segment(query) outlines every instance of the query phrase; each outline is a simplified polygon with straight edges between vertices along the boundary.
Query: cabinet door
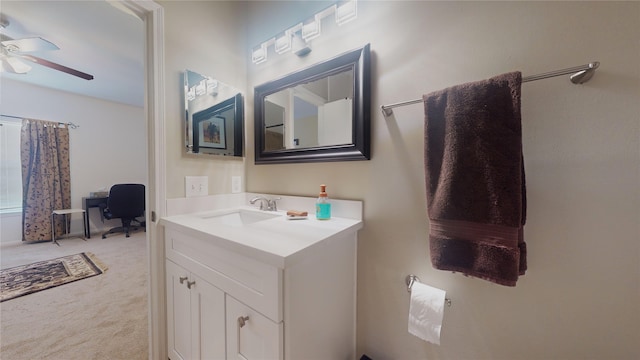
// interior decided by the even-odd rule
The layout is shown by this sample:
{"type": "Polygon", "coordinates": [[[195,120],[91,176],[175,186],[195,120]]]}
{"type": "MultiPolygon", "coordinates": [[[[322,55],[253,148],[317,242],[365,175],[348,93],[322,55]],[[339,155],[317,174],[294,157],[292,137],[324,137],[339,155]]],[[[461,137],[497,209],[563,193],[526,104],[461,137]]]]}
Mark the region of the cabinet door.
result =
{"type": "Polygon", "coordinates": [[[173,360],[188,360],[193,359],[192,353],[191,330],[191,306],[190,291],[185,284],[189,277],[189,273],[184,269],[170,261],[166,261],[167,311],[168,333],[168,346],[169,358],[173,360]]]}
{"type": "Polygon", "coordinates": [[[230,360],[283,360],[283,327],[282,323],[276,323],[257,312],[251,308],[241,303],[227,294],[226,299],[226,329],[227,337],[227,358],[230,360]]]}
{"type": "Polygon", "coordinates": [[[193,359],[222,360],[226,359],[225,352],[225,296],[224,292],[202,279],[192,274],[190,285],[191,291],[191,307],[192,323],[191,327],[192,341],[193,359]]]}
{"type": "Polygon", "coordinates": [[[225,297],[224,292],[171,261],[167,261],[167,309],[168,331],[168,344],[169,358],[173,360],[188,360],[195,359],[222,360],[226,359],[225,350],[225,297]]]}

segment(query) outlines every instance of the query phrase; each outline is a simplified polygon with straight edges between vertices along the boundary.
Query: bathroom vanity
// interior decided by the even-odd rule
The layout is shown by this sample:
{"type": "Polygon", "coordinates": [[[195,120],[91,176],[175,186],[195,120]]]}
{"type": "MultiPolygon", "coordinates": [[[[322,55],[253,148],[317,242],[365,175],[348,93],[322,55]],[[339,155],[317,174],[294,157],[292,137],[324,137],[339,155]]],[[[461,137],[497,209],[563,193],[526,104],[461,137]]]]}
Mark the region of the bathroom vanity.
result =
{"type": "Polygon", "coordinates": [[[263,211],[243,205],[222,209],[166,217],[160,221],[165,227],[168,339],[169,357],[173,359],[355,359],[356,260],[357,230],[362,228],[362,203],[351,201],[334,201],[334,218],[326,221],[316,220],[312,212],[314,198],[283,197],[278,204],[281,209],[292,209],[286,204],[295,205],[297,210],[309,210],[310,216],[303,220],[288,220],[285,211],[263,211]]]}

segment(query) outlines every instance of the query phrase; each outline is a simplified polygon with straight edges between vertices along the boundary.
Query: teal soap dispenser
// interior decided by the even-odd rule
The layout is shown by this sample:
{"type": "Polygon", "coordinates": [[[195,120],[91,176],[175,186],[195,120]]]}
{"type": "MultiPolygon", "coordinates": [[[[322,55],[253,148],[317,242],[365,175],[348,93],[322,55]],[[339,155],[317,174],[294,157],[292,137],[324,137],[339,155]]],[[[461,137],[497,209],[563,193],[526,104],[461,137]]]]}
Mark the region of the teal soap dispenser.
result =
{"type": "Polygon", "coordinates": [[[320,187],[320,193],[316,202],[316,218],[319,220],[327,220],[331,218],[331,204],[329,201],[326,191],[326,185],[322,184],[320,187]]]}

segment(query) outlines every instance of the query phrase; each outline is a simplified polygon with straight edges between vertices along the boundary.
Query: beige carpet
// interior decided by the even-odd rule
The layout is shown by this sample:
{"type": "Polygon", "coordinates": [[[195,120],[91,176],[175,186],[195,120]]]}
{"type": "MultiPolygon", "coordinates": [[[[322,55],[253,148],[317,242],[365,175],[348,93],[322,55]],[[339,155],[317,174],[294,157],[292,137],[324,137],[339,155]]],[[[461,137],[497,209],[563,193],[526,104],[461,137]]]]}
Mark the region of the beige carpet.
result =
{"type": "Polygon", "coordinates": [[[0,359],[12,360],[59,359],[63,360],[86,359],[148,359],[148,265],[146,245],[146,233],[139,232],[126,239],[124,235],[112,235],[106,239],[101,239],[99,234],[86,241],[78,238],[59,239],[60,247],[50,243],[25,244],[20,242],[4,244],[0,247],[0,268],[6,268],[83,252],[92,252],[109,268],[104,274],[60,286],[0,303],[0,359]]]}

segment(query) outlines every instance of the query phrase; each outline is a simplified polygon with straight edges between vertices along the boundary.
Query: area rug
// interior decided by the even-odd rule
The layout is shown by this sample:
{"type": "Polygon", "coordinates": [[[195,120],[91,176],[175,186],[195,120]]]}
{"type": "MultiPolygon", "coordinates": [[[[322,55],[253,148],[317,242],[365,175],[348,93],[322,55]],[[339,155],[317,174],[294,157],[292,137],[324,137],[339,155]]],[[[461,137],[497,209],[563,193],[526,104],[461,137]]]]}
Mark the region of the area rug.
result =
{"type": "Polygon", "coordinates": [[[68,283],[102,274],[107,268],[91,253],[83,253],[71,255],[25,265],[0,270],[0,302],[8,300],[68,283]]]}

